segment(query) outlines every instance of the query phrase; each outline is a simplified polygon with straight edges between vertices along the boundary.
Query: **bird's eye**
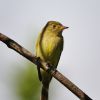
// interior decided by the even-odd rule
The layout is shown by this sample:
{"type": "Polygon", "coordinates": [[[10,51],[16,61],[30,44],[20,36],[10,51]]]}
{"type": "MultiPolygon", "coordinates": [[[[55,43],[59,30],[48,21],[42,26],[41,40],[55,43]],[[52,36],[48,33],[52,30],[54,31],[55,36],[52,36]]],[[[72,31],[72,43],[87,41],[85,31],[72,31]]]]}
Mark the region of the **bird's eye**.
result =
{"type": "Polygon", "coordinates": [[[53,28],[56,28],[56,25],[53,25],[53,28]]]}

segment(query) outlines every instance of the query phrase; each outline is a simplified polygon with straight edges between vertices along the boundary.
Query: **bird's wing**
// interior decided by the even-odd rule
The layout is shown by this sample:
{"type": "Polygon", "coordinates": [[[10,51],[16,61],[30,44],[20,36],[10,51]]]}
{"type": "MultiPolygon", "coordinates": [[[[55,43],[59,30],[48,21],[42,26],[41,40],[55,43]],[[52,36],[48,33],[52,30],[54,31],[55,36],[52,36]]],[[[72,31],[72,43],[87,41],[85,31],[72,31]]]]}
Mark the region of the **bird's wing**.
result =
{"type": "MultiPolygon", "coordinates": [[[[45,31],[45,26],[42,31],[39,35],[36,42],[36,48],[35,52],[37,57],[40,57],[43,61],[45,59],[44,56],[44,55],[41,44],[42,39],[44,31],[45,31]]],[[[37,66],[38,74],[39,80],[42,81],[42,77],[40,69],[41,66],[37,66]]]]}

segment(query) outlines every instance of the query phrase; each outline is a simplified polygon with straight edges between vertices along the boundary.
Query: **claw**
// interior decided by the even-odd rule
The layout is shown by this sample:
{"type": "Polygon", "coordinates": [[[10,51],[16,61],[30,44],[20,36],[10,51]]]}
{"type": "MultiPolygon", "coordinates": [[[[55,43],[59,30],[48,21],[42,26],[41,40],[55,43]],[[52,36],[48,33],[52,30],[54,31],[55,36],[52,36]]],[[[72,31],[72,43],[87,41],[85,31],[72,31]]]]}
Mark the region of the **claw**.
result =
{"type": "Polygon", "coordinates": [[[51,70],[56,71],[56,67],[55,69],[54,66],[49,63],[47,63],[48,68],[47,72],[50,73],[51,70]]]}

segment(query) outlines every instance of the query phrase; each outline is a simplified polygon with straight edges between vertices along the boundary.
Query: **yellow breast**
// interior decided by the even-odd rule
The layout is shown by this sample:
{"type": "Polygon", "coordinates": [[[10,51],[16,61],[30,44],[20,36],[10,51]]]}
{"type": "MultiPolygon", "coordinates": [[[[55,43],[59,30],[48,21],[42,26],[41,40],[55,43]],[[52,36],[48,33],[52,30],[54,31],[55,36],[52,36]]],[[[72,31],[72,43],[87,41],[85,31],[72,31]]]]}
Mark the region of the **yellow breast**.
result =
{"type": "Polygon", "coordinates": [[[62,51],[62,49],[63,43],[62,38],[55,36],[57,37],[51,36],[52,37],[48,36],[45,36],[43,39],[42,43],[41,43],[43,51],[45,57],[45,61],[46,60],[53,64],[53,65],[57,65],[58,61],[59,61],[60,55],[62,51]]]}

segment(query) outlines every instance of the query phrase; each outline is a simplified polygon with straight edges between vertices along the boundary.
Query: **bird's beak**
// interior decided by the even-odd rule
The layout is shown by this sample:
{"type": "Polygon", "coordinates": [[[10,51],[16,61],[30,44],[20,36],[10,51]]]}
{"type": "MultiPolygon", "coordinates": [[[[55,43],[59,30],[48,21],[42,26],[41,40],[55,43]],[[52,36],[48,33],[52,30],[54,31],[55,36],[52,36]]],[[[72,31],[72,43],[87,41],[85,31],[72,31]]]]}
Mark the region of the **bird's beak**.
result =
{"type": "Polygon", "coordinates": [[[62,30],[67,29],[70,27],[62,26],[61,30],[62,28],[62,30]]]}

